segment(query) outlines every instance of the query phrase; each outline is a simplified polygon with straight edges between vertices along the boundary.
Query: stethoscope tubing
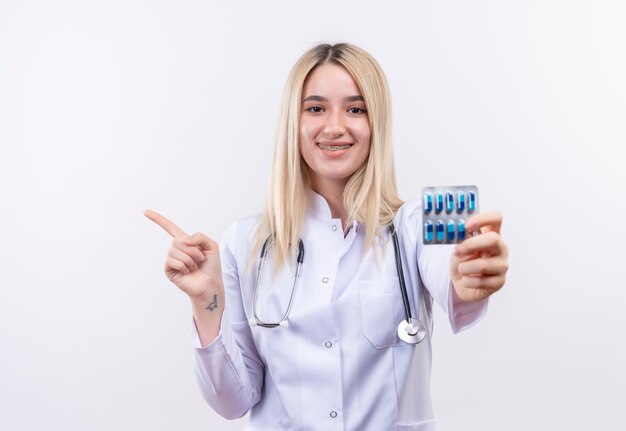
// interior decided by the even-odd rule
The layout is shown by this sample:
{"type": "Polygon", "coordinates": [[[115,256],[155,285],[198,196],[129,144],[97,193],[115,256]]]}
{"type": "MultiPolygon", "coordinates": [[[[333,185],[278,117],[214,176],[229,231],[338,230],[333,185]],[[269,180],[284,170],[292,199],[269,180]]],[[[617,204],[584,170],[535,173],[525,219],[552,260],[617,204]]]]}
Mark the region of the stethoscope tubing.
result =
{"type": "Polygon", "coordinates": [[[403,272],[403,267],[402,263],[400,250],[399,245],[399,241],[393,223],[389,225],[389,230],[391,234],[396,258],[395,260],[397,273],[398,275],[402,299],[407,323],[412,317],[409,299],[403,272]]]}
{"type": "MultiPolygon", "coordinates": [[[[391,223],[388,228],[392,238],[394,250],[396,266],[405,316],[405,319],[400,322],[397,329],[397,333],[400,339],[409,344],[416,344],[421,342],[425,338],[426,332],[425,328],[420,320],[412,317],[409,298],[404,275],[398,237],[393,223],[391,223]]],[[[250,324],[254,326],[256,325],[267,328],[274,328],[280,326],[288,326],[288,317],[291,311],[297,287],[304,256],[304,246],[302,240],[299,239],[298,247],[297,264],[291,293],[286,311],[278,323],[266,323],[259,318],[257,312],[258,288],[263,266],[272,238],[270,235],[265,241],[262,247],[260,255],[260,260],[257,272],[253,296],[253,311],[254,319],[250,319],[250,324]]]]}
{"type": "Polygon", "coordinates": [[[274,328],[280,326],[287,326],[287,318],[289,315],[293,305],[293,301],[297,287],[299,277],[304,255],[304,246],[302,241],[300,238],[298,245],[297,265],[290,297],[287,309],[281,319],[278,323],[267,323],[263,321],[258,317],[256,308],[258,293],[258,287],[263,266],[271,240],[271,235],[265,241],[262,247],[253,296],[253,310],[254,320],[250,323],[267,328],[274,328]]]}

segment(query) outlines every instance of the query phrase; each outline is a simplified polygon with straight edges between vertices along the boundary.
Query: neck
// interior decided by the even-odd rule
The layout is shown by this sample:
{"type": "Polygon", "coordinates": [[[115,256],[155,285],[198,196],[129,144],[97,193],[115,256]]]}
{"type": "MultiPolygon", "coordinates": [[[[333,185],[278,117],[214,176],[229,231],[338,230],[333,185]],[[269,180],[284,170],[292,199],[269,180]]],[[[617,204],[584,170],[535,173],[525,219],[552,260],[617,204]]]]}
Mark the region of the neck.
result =
{"type": "Polygon", "coordinates": [[[342,222],[342,226],[345,228],[347,221],[347,217],[348,215],[343,203],[343,195],[346,182],[330,181],[322,179],[319,179],[312,184],[312,189],[317,193],[324,197],[328,204],[333,218],[340,218],[342,222]]]}

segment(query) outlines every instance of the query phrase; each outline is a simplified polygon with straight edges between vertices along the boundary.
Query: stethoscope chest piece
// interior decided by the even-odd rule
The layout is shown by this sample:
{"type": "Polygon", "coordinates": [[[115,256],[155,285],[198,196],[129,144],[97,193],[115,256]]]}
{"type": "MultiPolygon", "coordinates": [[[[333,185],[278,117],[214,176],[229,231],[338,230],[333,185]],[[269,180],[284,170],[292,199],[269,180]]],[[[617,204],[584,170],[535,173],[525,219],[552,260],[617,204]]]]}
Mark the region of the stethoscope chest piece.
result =
{"type": "Polygon", "coordinates": [[[399,323],[397,332],[400,339],[405,342],[409,344],[417,344],[421,342],[426,336],[426,330],[423,324],[417,319],[410,318],[407,320],[403,320],[399,323]]]}

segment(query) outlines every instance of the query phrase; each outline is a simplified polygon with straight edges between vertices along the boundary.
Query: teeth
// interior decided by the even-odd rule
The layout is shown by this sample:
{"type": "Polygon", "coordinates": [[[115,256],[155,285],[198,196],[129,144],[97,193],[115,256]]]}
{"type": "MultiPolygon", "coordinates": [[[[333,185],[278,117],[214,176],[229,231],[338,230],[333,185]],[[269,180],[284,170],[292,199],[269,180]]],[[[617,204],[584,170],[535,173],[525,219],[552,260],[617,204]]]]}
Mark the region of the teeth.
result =
{"type": "Polygon", "coordinates": [[[325,150],[336,151],[348,149],[352,146],[350,145],[340,145],[342,146],[336,145],[326,145],[318,144],[318,145],[320,148],[325,150]]]}

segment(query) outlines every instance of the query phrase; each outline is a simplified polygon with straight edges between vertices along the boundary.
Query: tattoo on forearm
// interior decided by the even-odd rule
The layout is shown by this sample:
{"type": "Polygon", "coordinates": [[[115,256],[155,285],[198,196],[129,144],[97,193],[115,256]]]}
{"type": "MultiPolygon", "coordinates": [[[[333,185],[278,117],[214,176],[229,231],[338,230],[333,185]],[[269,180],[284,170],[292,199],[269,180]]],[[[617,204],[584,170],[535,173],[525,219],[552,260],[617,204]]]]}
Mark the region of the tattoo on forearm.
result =
{"type": "Polygon", "coordinates": [[[210,310],[208,311],[213,311],[218,307],[217,300],[217,294],[215,294],[214,297],[213,301],[210,303],[206,309],[210,310]]]}

